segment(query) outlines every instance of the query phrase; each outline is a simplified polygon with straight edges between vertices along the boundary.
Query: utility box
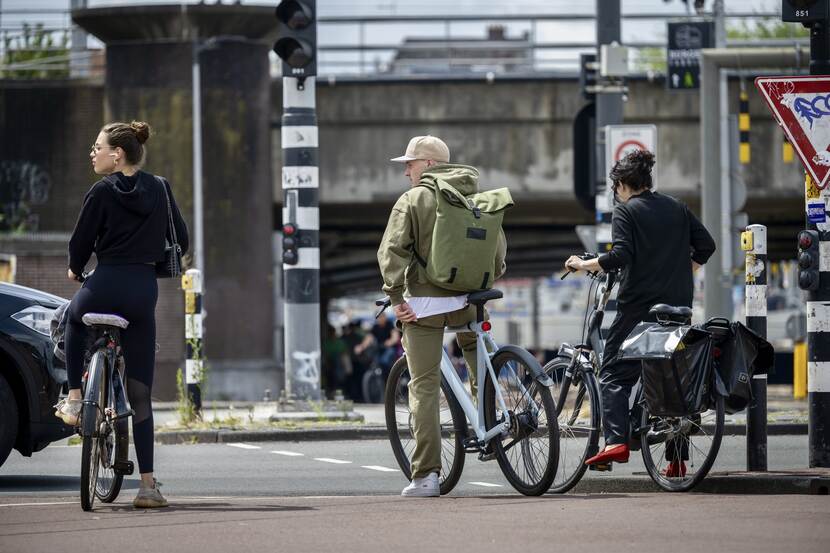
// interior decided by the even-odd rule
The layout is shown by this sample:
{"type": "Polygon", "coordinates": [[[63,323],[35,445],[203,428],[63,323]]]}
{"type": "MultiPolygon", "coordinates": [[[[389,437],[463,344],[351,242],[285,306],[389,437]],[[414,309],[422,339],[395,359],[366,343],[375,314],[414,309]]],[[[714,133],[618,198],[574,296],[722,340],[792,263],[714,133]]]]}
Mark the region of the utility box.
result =
{"type": "Polygon", "coordinates": [[[601,46],[600,76],[604,77],[624,77],[628,75],[628,48],[614,42],[610,44],[601,46]]]}

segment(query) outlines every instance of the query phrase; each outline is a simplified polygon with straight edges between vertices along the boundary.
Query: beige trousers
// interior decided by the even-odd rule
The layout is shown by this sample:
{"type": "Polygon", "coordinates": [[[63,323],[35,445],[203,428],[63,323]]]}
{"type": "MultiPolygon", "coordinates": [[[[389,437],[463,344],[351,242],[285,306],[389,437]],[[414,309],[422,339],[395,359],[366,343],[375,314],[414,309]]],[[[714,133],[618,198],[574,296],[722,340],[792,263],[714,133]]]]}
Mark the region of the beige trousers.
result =
{"type": "MultiPolygon", "coordinates": [[[[412,423],[415,445],[412,456],[411,469],[413,478],[423,478],[431,472],[441,473],[441,435],[439,405],[441,374],[440,369],[445,326],[459,326],[475,320],[476,307],[471,305],[453,312],[426,317],[412,323],[402,323],[402,340],[406,355],[411,379],[409,383],[409,406],[412,416],[412,423]]],[[[457,334],[457,340],[466,360],[472,389],[473,398],[476,398],[476,347],[475,332],[457,334]]]]}

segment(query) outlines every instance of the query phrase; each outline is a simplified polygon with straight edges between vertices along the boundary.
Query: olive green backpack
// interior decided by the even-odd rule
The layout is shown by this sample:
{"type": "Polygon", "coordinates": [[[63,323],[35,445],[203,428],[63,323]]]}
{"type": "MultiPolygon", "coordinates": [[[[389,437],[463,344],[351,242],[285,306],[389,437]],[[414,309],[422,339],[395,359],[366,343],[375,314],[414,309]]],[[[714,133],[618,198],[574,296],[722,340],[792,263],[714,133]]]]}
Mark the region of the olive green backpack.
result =
{"type": "Polygon", "coordinates": [[[496,270],[495,258],[505,210],[513,205],[512,198],[507,187],[464,196],[452,186],[439,178],[434,180],[436,197],[436,218],[428,260],[418,259],[431,283],[441,288],[463,292],[492,289],[496,270]]]}

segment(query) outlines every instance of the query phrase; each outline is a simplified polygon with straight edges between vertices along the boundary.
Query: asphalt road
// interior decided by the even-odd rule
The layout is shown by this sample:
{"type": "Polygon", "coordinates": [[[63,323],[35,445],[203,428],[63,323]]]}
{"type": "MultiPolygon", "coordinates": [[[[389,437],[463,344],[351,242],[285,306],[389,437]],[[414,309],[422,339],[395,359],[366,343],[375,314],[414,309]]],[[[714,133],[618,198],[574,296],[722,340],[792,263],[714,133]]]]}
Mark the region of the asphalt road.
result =
{"type": "MultiPolygon", "coordinates": [[[[131,476],[117,501],[109,506],[97,503],[94,513],[83,513],[78,502],[80,447],[50,447],[29,459],[14,454],[0,470],[0,553],[98,551],[125,548],[131,552],[292,551],[385,552],[394,551],[501,551],[529,547],[543,547],[563,551],[663,552],[668,549],[678,552],[826,552],[830,533],[830,500],[823,496],[755,496],[651,493],[641,494],[600,493],[528,498],[516,494],[501,475],[495,462],[481,463],[469,456],[460,484],[452,494],[439,499],[404,499],[397,494],[405,484],[386,441],[267,443],[156,446],[156,469],[172,507],[157,511],[137,511],[130,506],[138,481],[131,476]]],[[[770,437],[770,469],[806,467],[806,436],[770,437]]],[[[715,470],[744,469],[744,438],[730,437],[726,441],[715,470]]],[[[587,473],[588,478],[635,478],[644,468],[636,455],[628,465],[620,465],[611,473],[587,473]]]]}
{"type": "MultiPolygon", "coordinates": [[[[164,483],[164,491],[170,495],[195,496],[233,495],[252,496],[377,495],[397,494],[407,483],[397,466],[388,443],[383,440],[331,442],[324,441],[186,445],[155,445],[155,466],[157,478],[164,483]]],[[[0,497],[27,495],[77,496],[79,488],[80,446],[51,446],[27,459],[14,452],[0,470],[0,497]]],[[[461,496],[513,493],[512,488],[502,475],[496,462],[479,462],[474,455],[468,455],[462,477],[452,495],[461,496]]],[[[805,468],[808,464],[806,436],[770,436],[769,443],[769,469],[805,468]]],[[[726,435],[713,471],[746,470],[745,438],[726,435]]],[[[633,453],[629,464],[615,466],[611,473],[587,472],[585,478],[617,478],[645,474],[639,453],[633,453]]],[[[132,495],[137,486],[137,476],[126,480],[123,495],[132,495]]]]}

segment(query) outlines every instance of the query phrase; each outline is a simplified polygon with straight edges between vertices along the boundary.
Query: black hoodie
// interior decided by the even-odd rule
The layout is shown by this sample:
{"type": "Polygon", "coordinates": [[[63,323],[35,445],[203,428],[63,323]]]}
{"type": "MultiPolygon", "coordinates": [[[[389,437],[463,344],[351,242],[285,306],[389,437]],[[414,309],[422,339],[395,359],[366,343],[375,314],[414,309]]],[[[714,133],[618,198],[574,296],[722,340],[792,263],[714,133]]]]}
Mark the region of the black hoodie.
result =
{"type": "Polygon", "coordinates": [[[187,229],[170,190],[170,184],[162,177],[157,178],[149,173],[139,170],[135,175],[127,176],[120,172],[109,175],[94,184],[86,196],[69,244],[69,268],[77,275],[81,274],[94,250],[99,264],[107,265],[141,263],[152,263],[163,260],[168,218],[167,203],[161,181],[170,193],[171,205],[177,240],[183,252],[187,251],[189,243],[187,229]]]}

